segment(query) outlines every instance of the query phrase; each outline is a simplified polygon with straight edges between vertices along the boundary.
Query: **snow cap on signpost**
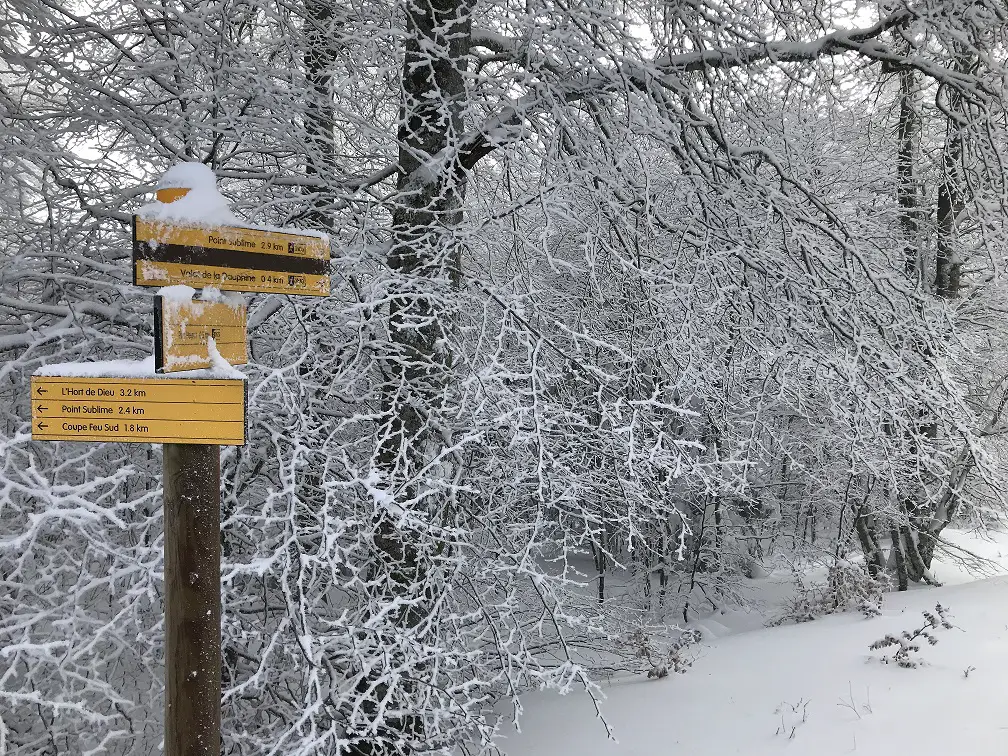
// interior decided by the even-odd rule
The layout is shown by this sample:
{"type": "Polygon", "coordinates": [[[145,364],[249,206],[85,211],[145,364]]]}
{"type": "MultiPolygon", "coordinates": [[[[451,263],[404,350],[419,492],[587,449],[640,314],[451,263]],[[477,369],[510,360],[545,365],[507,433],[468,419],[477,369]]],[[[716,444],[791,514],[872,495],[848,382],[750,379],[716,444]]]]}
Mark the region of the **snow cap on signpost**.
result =
{"type": "Polygon", "coordinates": [[[155,185],[156,200],[139,209],[138,215],[149,220],[202,223],[208,225],[244,225],[230,210],[229,202],[217,189],[215,172],[209,167],[199,162],[181,162],[174,165],[163,174],[155,185]]]}
{"type": "Polygon", "coordinates": [[[212,170],[206,165],[196,162],[184,162],[175,164],[161,176],[156,185],[156,196],[158,201],[164,203],[170,203],[188,194],[191,189],[208,184],[216,185],[216,178],[212,170]]]}

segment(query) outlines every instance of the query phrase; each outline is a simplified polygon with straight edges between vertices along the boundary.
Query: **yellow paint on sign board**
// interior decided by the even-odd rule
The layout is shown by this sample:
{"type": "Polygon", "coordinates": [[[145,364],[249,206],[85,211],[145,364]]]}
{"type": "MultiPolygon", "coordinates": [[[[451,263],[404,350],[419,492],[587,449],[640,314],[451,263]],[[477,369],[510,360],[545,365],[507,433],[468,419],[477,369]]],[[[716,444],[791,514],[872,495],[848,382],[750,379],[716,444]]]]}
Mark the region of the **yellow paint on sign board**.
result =
{"type": "Polygon", "coordinates": [[[330,287],[330,253],[328,239],[292,231],[238,227],[183,225],[134,217],[133,252],[134,283],[140,286],[188,285],[197,288],[212,286],[225,291],[239,291],[312,296],[328,296],[330,287]]]}
{"type": "Polygon", "coordinates": [[[211,367],[207,340],[212,336],[218,353],[232,365],[242,365],[248,363],[247,336],[247,310],[243,303],[192,301],[158,297],[156,304],[155,363],[158,372],[173,372],[211,367]]]}
{"type": "Polygon", "coordinates": [[[171,245],[275,255],[282,255],[327,261],[330,255],[328,243],[321,237],[282,231],[277,231],[238,227],[209,227],[178,225],[157,221],[150,221],[137,217],[135,221],[136,241],[141,242],[152,241],[159,245],[171,245]]]}
{"type": "Polygon", "coordinates": [[[224,291],[230,291],[318,296],[328,296],[330,289],[330,276],[298,273],[289,273],[270,271],[246,270],[210,265],[139,260],[135,267],[135,283],[140,286],[162,286],[182,284],[197,288],[214,287],[224,291]]]}
{"type": "Polygon", "coordinates": [[[243,445],[245,441],[245,382],[239,380],[93,378],[33,376],[31,382],[32,440],[99,441],[243,445]]]}

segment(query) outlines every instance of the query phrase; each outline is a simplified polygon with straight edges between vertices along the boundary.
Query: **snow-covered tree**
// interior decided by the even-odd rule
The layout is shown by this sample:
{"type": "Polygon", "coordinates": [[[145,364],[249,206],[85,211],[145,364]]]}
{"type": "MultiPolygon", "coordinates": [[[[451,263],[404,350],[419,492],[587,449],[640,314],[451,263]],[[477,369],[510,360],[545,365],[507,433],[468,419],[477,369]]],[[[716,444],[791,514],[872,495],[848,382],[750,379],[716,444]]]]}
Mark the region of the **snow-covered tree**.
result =
{"type": "Polygon", "coordinates": [[[210,164],[237,211],[252,220],[323,228],[333,236],[333,296],[321,301],[250,297],[250,444],[224,452],[224,751],[230,753],[396,753],[488,746],[496,735],[500,700],[531,687],[585,685],[600,668],[641,668],[640,639],[671,610],[692,613],[734,599],[739,581],[778,551],[840,555],[856,537],[873,567],[923,579],[912,546],[939,533],[975,491],[990,495],[992,435],[1002,431],[1003,349],[994,337],[1004,243],[1001,215],[1003,9],[996,2],[951,0],[883,4],[740,2],[386,2],[284,4],[245,0],[202,5],[93,2],[85,13],[72,4],[11,0],[0,50],[1,354],[5,425],[0,483],[0,701],[12,744],[31,752],[148,753],[160,740],[161,542],[157,448],[33,443],[28,439],[27,375],[47,361],[141,355],[149,349],[149,299],[128,284],[128,218],[159,173],[179,159],[210,164]]]}

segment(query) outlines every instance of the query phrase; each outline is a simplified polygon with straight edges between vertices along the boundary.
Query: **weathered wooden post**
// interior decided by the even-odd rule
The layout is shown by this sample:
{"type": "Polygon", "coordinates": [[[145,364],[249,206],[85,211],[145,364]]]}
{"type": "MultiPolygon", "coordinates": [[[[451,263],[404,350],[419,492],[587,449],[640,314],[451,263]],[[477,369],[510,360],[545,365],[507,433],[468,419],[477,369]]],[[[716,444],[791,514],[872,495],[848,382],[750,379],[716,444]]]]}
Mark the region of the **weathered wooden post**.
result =
{"type": "Polygon", "coordinates": [[[220,445],[163,444],[165,627],[165,756],[217,756],[220,752],[221,696],[220,473],[220,445]]]}
{"type": "MultiPolygon", "coordinates": [[[[165,608],[165,679],[164,752],[166,756],[217,756],[220,752],[221,703],[220,466],[220,445],[167,443],[163,447],[164,562],[165,608]]],[[[187,187],[160,187],[155,194],[160,202],[169,203],[187,195],[187,187]]]]}

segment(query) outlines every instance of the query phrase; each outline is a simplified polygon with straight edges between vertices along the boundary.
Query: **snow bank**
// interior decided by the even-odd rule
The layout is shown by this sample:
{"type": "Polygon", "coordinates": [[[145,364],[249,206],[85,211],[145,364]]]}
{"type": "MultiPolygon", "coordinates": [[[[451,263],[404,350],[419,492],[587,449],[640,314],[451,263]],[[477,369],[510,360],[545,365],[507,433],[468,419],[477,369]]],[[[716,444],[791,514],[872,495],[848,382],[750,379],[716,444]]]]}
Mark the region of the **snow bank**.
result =
{"type": "MultiPolygon", "coordinates": [[[[1008,578],[999,577],[934,589],[920,587],[904,593],[887,593],[881,617],[867,619],[856,613],[830,616],[808,623],[739,633],[700,644],[694,666],[685,673],[653,682],[640,676],[604,682],[600,707],[617,740],[609,740],[592,704],[582,692],[563,696],[538,692],[524,695],[520,733],[505,725],[501,751],[524,756],[631,756],[672,754],[686,756],[778,756],[823,756],[909,754],[920,756],[1000,756],[1008,752],[1008,731],[1004,692],[1008,667],[1008,578]],[[949,609],[955,629],[936,632],[937,646],[920,643],[924,667],[907,669],[879,661],[886,651],[870,651],[869,646],[884,635],[921,627],[923,610],[934,611],[936,601],[949,609]]],[[[1004,535],[984,541],[959,533],[955,538],[1003,565],[1008,549],[1004,535]]],[[[938,568],[957,575],[946,563],[938,568]]]]}
{"type": "Polygon", "coordinates": [[[35,371],[34,375],[52,377],[137,378],[173,379],[177,378],[190,379],[234,379],[245,380],[246,376],[221,358],[209,369],[204,369],[161,374],[155,372],[154,358],[152,356],[141,360],[117,360],[86,362],[54,363],[42,367],[35,371]]]}
{"type": "Polygon", "coordinates": [[[212,336],[207,339],[208,354],[211,365],[208,371],[223,377],[241,379],[245,378],[244,374],[231,365],[219,352],[216,346],[215,341],[212,336]]]}
{"type": "Polygon", "coordinates": [[[180,302],[187,303],[192,301],[196,292],[196,288],[183,284],[176,284],[159,288],[156,295],[172,302],[180,302]]]}
{"type": "Polygon", "coordinates": [[[216,287],[208,286],[201,289],[200,301],[223,303],[233,307],[237,307],[244,306],[245,302],[244,294],[240,292],[223,292],[216,287]]]}

